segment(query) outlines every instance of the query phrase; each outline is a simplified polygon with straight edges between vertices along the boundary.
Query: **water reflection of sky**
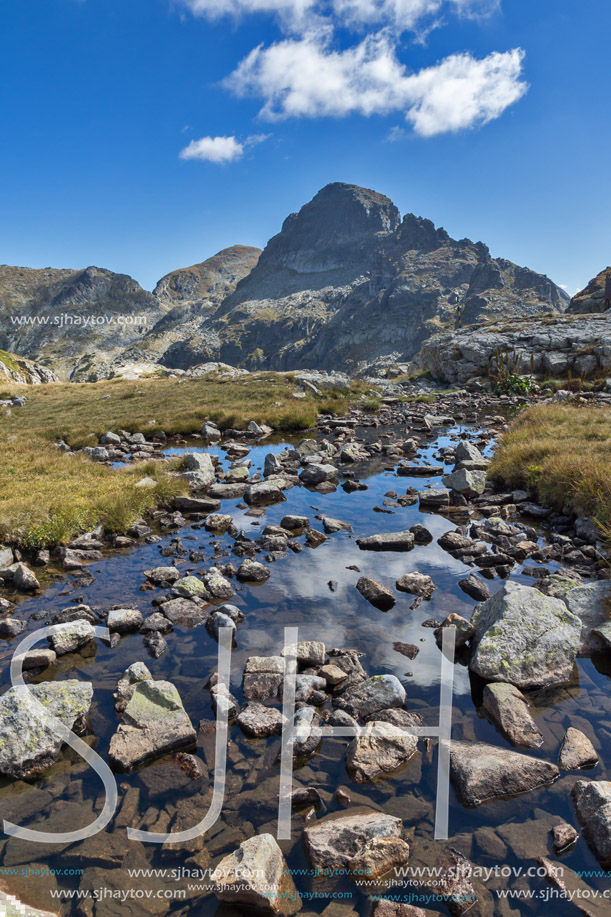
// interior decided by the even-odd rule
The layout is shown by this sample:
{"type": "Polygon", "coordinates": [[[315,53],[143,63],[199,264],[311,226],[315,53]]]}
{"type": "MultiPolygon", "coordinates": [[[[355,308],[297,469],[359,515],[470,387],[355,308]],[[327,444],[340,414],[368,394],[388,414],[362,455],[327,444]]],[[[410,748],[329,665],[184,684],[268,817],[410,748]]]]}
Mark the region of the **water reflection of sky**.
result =
{"type": "MultiPolygon", "coordinates": [[[[399,478],[385,465],[385,456],[378,456],[357,472],[369,489],[346,495],[342,488],[325,496],[296,486],[286,492],[287,502],[267,508],[263,517],[255,519],[237,507],[239,500],[223,501],[223,509],[248,536],[256,539],[266,524],[277,525],[286,513],[309,516],[312,527],[323,528],[314,517],[318,512],[350,523],[354,532],[333,534],[320,547],[289,554],[270,565],[271,577],[262,587],[247,587],[234,582],[236,601],[247,617],[239,626],[233,661],[232,690],[241,701],[241,672],[247,656],[279,653],[285,626],[298,626],[301,639],[323,640],[328,647],[354,647],[364,654],[362,662],[368,674],[393,673],[405,684],[408,708],[421,712],[428,724],[436,724],[441,656],[432,629],[421,626],[428,617],[442,620],[452,611],[469,617],[476,603],[462,592],[457,583],[473,570],[438,547],[437,539],[456,525],[441,515],[420,512],[418,505],[392,508],[392,513],[373,512],[382,505],[387,491],[402,493],[410,486],[425,487],[441,478],[399,478]],[[377,533],[404,530],[419,522],[433,534],[433,542],[404,553],[359,551],[356,538],[377,533]],[[437,587],[431,599],[411,611],[414,596],[394,590],[395,581],[403,574],[416,571],[431,576],[437,587]],[[354,588],[360,574],[370,576],[393,590],[397,604],[386,614],[372,607],[354,588]],[[420,653],[412,661],[392,648],[396,641],[417,645],[420,653]],[[328,581],[337,583],[333,593],[328,581]]],[[[117,724],[112,697],[118,678],[132,661],[143,660],[156,678],[168,678],[176,684],[192,721],[212,717],[210,696],[202,687],[217,664],[217,646],[203,626],[193,630],[179,626],[167,636],[168,650],[159,660],[150,659],[139,635],[126,636],[115,650],[98,643],[94,657],[65,656],[56,670],[45,673],[46,678],[76,677],[93,681],[95,689],[91,720],[99,754],[105,755],[117,724]]],[[[111,554],[88,568],[96,579],[88,586],[69,576],[60,576],[41,597],[26,598],[19,604],[18,615],[50,614],[78,600],[101,610],[117,603],[139,607],[146,616],[152,609],[151,600],[163,598],[162,591],[141,591],[144,570],[173,562],[159,555],[161,548],[180,536],[186,549],[203,550],[206,559],[200,564],[179,559],[180,570],[200,572],[212,565],[214,544],[220,543],[227,554],[218,560],[240,562],[231,552],[233,541],[227,536],[218,537],[189,525],[182,530],[164,533],[159,545],[141,545],[111,554]]],[[[535,713],[546,740],[542,756],[558,747],[567,724],[593,726],[605,747],[611,746],[611,722],[607,675],[588,660],[582,660],[575,684],[539,696],[535,713]]],[[[472,831],[483,825],[533,817],[533,806],[573,819],[567,796],[552,786],[518,799],[494,803],[470,812],[451,799],[451,832],[472,831]]],[[[485,720],[477,717],[467,668],[459,663],[455,667],[454,737],[500,743],[498,732],[485,720]]],[[[407,818],[416,773],[410,767],[388,780],[360,789],[366,797],[407,818]]],[[[297,775],[304,783],[320,781],[332,787],[348,781],[343,762],[343,743],[327,739],[321,753],[297,775]]],[[[442,431],[420,454],[420,463],[437,462],[437,451],[455,443],[460,427],[442,431]]],[[[437,761],[422,762],[422,777],[416,793],[427,799],[433,798],[437,761]]],[[[285,449],[283,442],[265,442],[250,450],[251,473],[262,469],[265,454],[285,449]]],[[[575,868],[597,868],[583,843],[565,862],[575,868]]],[[[14,641],[0,644],[2,690],[8,687],[8,661],[14,641]]],[[[85,795],[99,793],[98,779],[88,771],[83,778],[85,795]]],[[[252,755],[254,746],[233,727],[232,741],[252,755]]],[[[195,443],[185,448],[167,448],[166,454],[205,450],[195,443]]],[[[300,865],[304,857],[301,845],[295,844],[291,864],[300,865]]],[[[229,467],[225,451],[217,446],[208,450],[229,467]]],[[[140,786],[141,778],[136,774],[121,779],[129,786],[140,786]]],[[[0,781],[0,800],[12,791],[10,783],[0,781]]],[[[36,784],[37,792],[55,779],[44,775],[36,784]]],[[[534,583],[516,569],[515,577],[529,584],[534,583]]],[[[500,579],[488,582],[493,591],[501,586],[500,579]]],[[[365,435],[374,440],[380,431],[366,430],[365,435]]],[[[259,826],[250,810],[243,815],[259,826]]],[[[596,773],[599,780],[605,774],[603,764],[596,773]]],[[[269,772],[277,773],[270,758],[269,772]]],[[[41,625],[31,620],[29,630],[41,625]]],[[[214,913],[214,903],[204,904],[214,913]]]]}

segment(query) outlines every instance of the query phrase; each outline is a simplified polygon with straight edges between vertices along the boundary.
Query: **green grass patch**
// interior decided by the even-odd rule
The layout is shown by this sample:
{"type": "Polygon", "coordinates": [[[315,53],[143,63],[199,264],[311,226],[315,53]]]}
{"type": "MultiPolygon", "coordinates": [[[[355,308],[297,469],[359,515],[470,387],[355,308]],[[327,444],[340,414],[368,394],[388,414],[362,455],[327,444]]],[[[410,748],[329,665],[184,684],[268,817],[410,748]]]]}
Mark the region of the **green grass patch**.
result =
{"type": "Polygon", "coordinates": [[[611,544],[611,409],[587,405],[542,405],[529,408],[518,416],[501,439],[490,466],[489,477],[512,488],[524,488],[535,493],[542,503],[560,512],[567,506],[576,514],[592,516],[600,526],[603,537],[611,544]]]}

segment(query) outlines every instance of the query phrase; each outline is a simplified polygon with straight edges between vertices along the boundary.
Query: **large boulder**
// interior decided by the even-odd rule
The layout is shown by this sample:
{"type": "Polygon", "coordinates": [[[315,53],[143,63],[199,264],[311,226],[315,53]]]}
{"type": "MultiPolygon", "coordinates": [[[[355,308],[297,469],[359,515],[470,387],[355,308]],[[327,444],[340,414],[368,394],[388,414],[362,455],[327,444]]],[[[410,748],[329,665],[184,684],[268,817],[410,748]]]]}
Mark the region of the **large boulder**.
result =
{"type": "Polygon", "coordinates": [[[568,610],[563,601],[543,594],[535,588],[508,582],[491,598],[477,606],[470,621],[475,629],[475,651],[470,662],[470,668],[484,679],[507,682],[521,688],[528,688],[566,682],[570,679],[581,638],[581,620],[568,610]]]}
{"type": "MultiPolygon", "coordinates": [[[[11,688],[0,699],[0,774],[8,777],[21,778],[41,772],[55,762],[63,744],[63,739],[43,722],[22,698],[15,688],[11,688]]],[[[69,680],[58,682],[49,682],[30,687],[29,691],[38,702],[70,729],[78,733],[84,730],[93,694],[92,683],[69,680]]]]}
{"type": "Polygon", "coordinates": [[[559,769],[554,763],[483,743],[455,742],[451,746],[451,777],[460,800],[465,806],[476,806],[489,800],[523,793],[552,782],[559,776],[559,769]]]}
{"type": "Polygon", "coordinates": [[[212,874],[215,885],[215,894],[220,900],[254,909],[259,913],[291,916],[301,909],[302,904],[279,846],[272,835],[266,833],[250,838],[242,843],[237,850],[222,859],[212,874]]]}
{"type": "Polygon", "coordinates": [[[196,733],[184,708],[179,693],[174,685],[165,681],[144,680],[137,684],[123,714],[123,721],[110,741],[109,760],[116,769],[128,772],[153,759],[183,747],[195,744],[196,733]]]}

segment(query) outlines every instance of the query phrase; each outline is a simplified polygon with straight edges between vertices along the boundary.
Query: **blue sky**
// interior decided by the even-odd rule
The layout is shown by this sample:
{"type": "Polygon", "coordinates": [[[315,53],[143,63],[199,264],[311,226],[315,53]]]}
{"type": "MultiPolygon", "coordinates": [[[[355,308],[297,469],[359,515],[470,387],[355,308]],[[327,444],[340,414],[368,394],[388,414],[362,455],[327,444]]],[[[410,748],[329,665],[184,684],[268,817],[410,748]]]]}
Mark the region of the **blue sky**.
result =
{"type": "Polygon", "coordinates": [[[486,241],[493,253],[546,273],[573,293],[610,262],[611,184],[608,177],[611,140],[609,40],[611,5],[605,0],[208,0],[4,0],[0,5],[0,71],[3,101],[0,128],[0,262],[30,266],[81,267],[94,264],[132,275],[149,290],[166,271],[202,260],[234,242],[263,246],[284,220],[331,180],[358,183],[389,195],[401,210],[430,218],[455,237],[486,241]]]}

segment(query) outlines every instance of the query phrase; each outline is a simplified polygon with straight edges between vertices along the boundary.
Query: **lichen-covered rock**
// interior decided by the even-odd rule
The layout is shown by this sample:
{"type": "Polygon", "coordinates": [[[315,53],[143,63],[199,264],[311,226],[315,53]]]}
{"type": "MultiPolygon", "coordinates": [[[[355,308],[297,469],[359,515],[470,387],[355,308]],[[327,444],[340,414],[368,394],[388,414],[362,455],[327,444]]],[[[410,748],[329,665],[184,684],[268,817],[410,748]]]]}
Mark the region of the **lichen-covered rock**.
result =
{"type": "MultiPolygon", "coordinates": [[[[64,742],[51,728],[47,727],[23,699],[15,688],[11,688],[0,699],[0,773],[8,777],[21,778],[44,770],[54,763],[64,742]]],[[[28,690],[38,702],[70,729],[78,733],[83,731],[93,695],[92,683],[69,680],[58,682],[51,682],[30,686],[28,690]]]]}
{"type": "Polygon", "coordinates": [[[123,714],[123,721],[110,741],[109,760],[115,768],[128,772],[152,759],[195,743],[196,733],[184,708],[178,691],[170,682],[144,680],[137,683],[123,714]]]}
{"type": "Polygon", "coordinates": [[[173,589],[174,593],[185,598],[207,598],[208,594],[203,581],[196,576],[190,575],[177,580],[174,584],[173,589]]]}
{"type": "Polygon", "coordinates": [[[469,667],[484,679],[508,682],[522,689],[565,682],[570,679],[580,642],[581,620],[569,611],[562,600],[545,595],[534,588],[508,582],[490,599],[476,607],[471,620],[475,630],[475,650],[469,667]]]}

